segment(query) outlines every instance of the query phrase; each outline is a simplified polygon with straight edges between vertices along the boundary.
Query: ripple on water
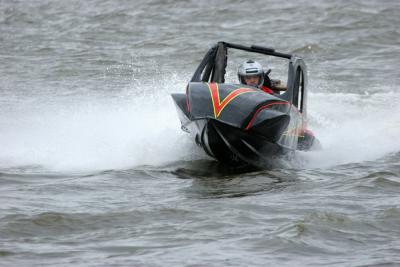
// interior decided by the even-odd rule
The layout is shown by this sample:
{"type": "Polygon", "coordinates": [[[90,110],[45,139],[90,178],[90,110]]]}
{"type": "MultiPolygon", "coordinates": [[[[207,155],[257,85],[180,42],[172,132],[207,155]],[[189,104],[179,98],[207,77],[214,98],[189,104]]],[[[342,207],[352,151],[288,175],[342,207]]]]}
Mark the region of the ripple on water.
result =
{"type": "Polygon", "coordinates": [[[379,194],[386,193],[400,193],[400,178],[398,174],[390,171],[375,171],[364,176],[358,179],[357,178],[357,183],[355,187],[359,190],[366,192],[377,193],[375,194],[381,193],[379,194]]]}

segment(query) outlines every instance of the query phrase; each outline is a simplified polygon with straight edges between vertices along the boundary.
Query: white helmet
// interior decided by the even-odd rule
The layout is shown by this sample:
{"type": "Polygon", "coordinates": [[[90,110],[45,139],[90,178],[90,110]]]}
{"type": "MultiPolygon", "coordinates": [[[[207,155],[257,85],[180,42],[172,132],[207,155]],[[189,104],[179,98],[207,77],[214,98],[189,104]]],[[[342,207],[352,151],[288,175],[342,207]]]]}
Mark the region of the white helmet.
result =
{"type": "Polygon", "coordinates": [[[251,60],[247,60],[247,61],[241,64],[238,69],[238,76],[239,82],[243,84],[245,83],[243,78],[246,76],[250,76],[259,75],[260,77],[258,86],[262,85],[264,81],[264,72],[261,64],[255,61],[251,60]]]}

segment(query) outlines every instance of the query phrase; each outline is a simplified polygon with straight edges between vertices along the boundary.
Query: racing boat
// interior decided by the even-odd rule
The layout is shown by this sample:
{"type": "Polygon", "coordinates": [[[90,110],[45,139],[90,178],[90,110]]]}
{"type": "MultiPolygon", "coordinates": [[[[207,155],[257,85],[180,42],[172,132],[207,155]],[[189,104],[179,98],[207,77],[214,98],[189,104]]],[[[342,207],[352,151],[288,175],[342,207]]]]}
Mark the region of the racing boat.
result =
{"type": "MultiPolygon", "coordinates": [[[[307,151],[317,146],[318,142],[312,133],[306,129],[307,115],[307,76],[306,65],[302,58],[295,55],[277,52],[273,49],[254,45],[246,46],[224,42],[217,42],[206,54],[194,73],[186,88],[186,92],[171,94],[180,118],[182,130],[191,133],[196,143],[210,156],[225,164],[232,166],[250,166],[263,167],[274,157],[300,150],[307,151]],[[288,62],[287,85],[283,89],[278,86],[274,87],[276,94],[268,94],[258,88],[241,84],[225,83],[225,77],[229,49],[234,49],[281,58],[288,62]]],[[[264,81],[271,86],[271,80],[266,72],[264,81]]]]}

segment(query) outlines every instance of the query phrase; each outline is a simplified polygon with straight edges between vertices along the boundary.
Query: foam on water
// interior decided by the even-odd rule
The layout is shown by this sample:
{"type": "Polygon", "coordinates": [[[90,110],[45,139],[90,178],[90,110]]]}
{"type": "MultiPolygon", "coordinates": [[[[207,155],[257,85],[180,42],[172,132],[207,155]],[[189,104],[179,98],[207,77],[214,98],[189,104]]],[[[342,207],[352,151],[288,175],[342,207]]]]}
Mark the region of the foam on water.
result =
{"type": "MultiPolygon", "coordinates": [[[[149,84],[137,84],[121,93],[121,97],[112,99],[103,95],[66,102],[58,98],[50,98],[34,109],[20,109],[9,111],[0,120],[2,130],[0,134],[0,161],[3,168],[23,166],[38,166],[49,170],[64,171],[83,171],[130,168],[140,165],[158,165],[173,161],[207,158],[204,152],[195,146],[191,137],[180,130],[180,123],[170,93],[180,91],[175,88],[184,88],[185,81],[174,79],[163,83],[163,90],[153,82],[149,84]]],[[[309,125],[324,146],[322,151],[299,153],[297,158],[302,167],[318,168],[377,159],[389,153],[400,151],[400,120],[398,116],[400,95],[388,89],[386,93],[369,94],[323,93],[309,93],[309,125]]]]}
{"type": "Polygon", "coordinates": [[[28,165],[39,166],[52,170],[74,170],[79,171],[127,168],[147,164],[156,165],[165,162],[190,158],[198,151],[186,134],[180,130],[180,125],[174,105],[170,96],[165,91],[157,94],[149,94],[132,97],[128,95],[126,99],[102,99],[94,98],[67,104],[58,100],[51,100],[33,111],[22,110],[11,112],[1,119],[2,129],[0,133],[0,161],[4,167],[12,167],[28,165]]]}
{"type": "Polygon", "coordinates": [[[306,162],[305,166],[313,168],[334,166],[339,164],[356,163],[366,161],[375,160],[384,156],[387,154],[400,151],[400,119],[398,115],[400,111],[399,103],[400,99],[400,95],[388,89],[387,93],[367,94],[362,95],[356,94],[334,93],[318,93],[309,95],[309,110],[310,126],[318,137],[323,145],[323,149],[319,151],[304,153],[300,153],[300,158],[306,162]]]}

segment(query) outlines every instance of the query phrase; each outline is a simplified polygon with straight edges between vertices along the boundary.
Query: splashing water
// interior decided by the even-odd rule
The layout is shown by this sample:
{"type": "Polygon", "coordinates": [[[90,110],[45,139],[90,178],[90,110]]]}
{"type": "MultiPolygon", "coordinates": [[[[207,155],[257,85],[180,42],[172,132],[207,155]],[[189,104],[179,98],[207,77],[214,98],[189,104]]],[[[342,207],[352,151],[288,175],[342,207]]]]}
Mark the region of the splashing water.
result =
{"type": "MultiPolygon", "coordinates": [[[[180,130],[179,120],[172,100],[167,88],[184,88],[184,82],[173,79],[160,90],[156,84],[140,84],[123,93],[121,97],[111,100],[104,96],[99,96],[81,101],[72,101],[66,102],[59,99],[49,99],[33,110],[22,109],[15,111],[7,111],[0,121],[3,129],[0,133],[1,152],[0,157],[3,167],[24,166],[39,166],[52,170],[98,170],[128,168],[140,165],[156,165],[174,161],[207,158],[204,152],[195,146],[190,136],[180,130]]],[[[321,151],[298,153],[297,163],[301,162],[300,167],[317,168],[376,159],[388,153],[400,150],[398,138],[400,131],[400,121],[397,115],[399,111],[399,94],[392,92],[370,95],[366,94],[322,93],[309,94],[309,111],[310,127],[321,141],[323,147],[321,151]]]]}
{"type": "Polygon", "coordinates": [[[400,142],[397,137],[400,136],[400,120],[398,116],[400,109],[396,103],[399,103],[400,95],[392,92],[371,95],[319,93],[310,95],[310,125],[321,142],[323,146],[323,150],[307,153],[300,153],[302,159],[306,162],[305,166],[314,168],[317,167],[326,167],[340,164],[353,163],[378,159],[389,153],[400,151],[400,142]]]}
{"type": "Polygon", "coordinates": [[[152,165],[173,160],[180,160],[192,157],[196,150],[188,136],[181,131],[174,105],[168,93],[167,92],[137,96],[125,100],[117,99],[112,100],[95,98],[84,101],[68,103],[53,99],[32,111],[22,110],[10,112],[0,120],[3,129],[0,133],[1,150],[0,157],[3,167],[32,165],[54,170],[99,170],[131,167],[146,164],[152,165]]]}

